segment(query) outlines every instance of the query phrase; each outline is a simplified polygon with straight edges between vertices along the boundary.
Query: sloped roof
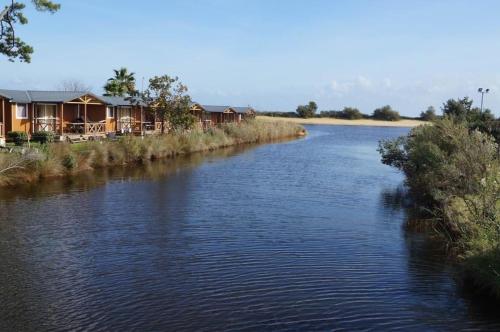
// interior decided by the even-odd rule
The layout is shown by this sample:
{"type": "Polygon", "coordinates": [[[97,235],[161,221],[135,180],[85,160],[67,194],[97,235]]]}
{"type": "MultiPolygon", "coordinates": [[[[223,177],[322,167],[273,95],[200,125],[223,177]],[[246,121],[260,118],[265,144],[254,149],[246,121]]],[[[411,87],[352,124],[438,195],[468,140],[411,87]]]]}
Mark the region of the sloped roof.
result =
{"type": "Polygon", "coordinates": [[[102,96],[101,98],[109,104],[113,106],[130,106],[132,105],[131,101],[126,99],[125,97],[111,96],[102,96]]]}
{"type": "Polygon", "coordinates": [[[231,107],[232,109],[238,113],[242,113],[243,114],[253,111],[255,112],[255,110],[251,107],[247,106],[249,107],[231,107]]]}
{"type": "Polygon", "coordinates": [[[200,105],[206,112],[215,113],[223,113],[224,111],[228,109],[233,109],[229,106],[225,106],[207,105],[200,105]]]}
{"type": "Polygon", "coordinates": [[[0,89],[0,95],[8,99],[18,103],[30,103],[31,99],[27,91],[21,90],[12,90],[0,89]]]}
{"type": "Polygon", "coordinates": [[[0,89],[0,95],[5,97],[14,102],[19,103],[44,102],[67,102],[81,97],[85,95],[89,95],[96,99],[106,103],[106,102],[103,98],[88,92],[56,91],[47,91],[25,90],[10,90],[0,89]]]}

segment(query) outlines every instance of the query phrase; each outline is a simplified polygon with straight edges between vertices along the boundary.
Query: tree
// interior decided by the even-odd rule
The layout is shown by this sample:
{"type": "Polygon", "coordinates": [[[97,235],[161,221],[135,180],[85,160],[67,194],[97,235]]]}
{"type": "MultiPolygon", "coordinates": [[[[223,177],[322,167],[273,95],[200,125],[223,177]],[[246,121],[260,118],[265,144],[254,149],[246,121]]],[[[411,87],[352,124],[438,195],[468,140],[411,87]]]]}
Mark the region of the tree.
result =
{"type": "Polygon", "coordinates": [[[459,120],[466,120],[472,109],[473,100],[467,97],[463,97],[465,98],[454,100],[456,99],[450,99],[445,103],[444,103],[442,107],[443,115],[447,116],[451,116],[459,120]]]}
{"type": "Polygon", "coordinates": [[[375,109],[373,113],[372,117],[377,120],[396,121],[400,120],[400,116],[398,112],[394,110],[392,110],[391,106],[387,105],[380,108],[375,109]]]}
{"type": "Polygon", "coordinates": [[[92,88],[81,81],[74,79],[69,79],[61,82],[57,87],[58,90],[76,92],[88,92],[92,91],[92,88]]]}
{"type": "MultiPolygon", "coordinates": [[[[20,38],[15,35],[16,25],[24,25],[28,23],[28,19],[24,16],[23,11],[26,6],[24,3],[12,0],[11,0],[9,5],[0,11],[0,53],[6,56],[9,61],[13,62],[17,59],[21,62],[29,63],[31,60],[31,56],[34,51],[33,47],[27,44],[20,38]]],[[[37,11],[44,12],[54,13],[60,9],[60,4],[58,4],[48,0],[31,0],[37,11]]]]}
{"type": "Polygon", "coordinates": [[[117,70],[115,68],[114,73],[115,73],[114,77],[108,79],[104,87],[105,92],[104,96],[118,96],[122,97],[133,94],[135,90],[135,73],[131,72],[130,74],[127,69],[128,68],[123,67],[117,70]]]}
{"type": "Polygon", "coordinates": [[[363,118],[363,114],[359,111],[359,109],[352,107],[344,107],[344,108],[340,113],[341,117],[345,119],[354,120],[363,118]]]}
{"type": "Polygon", "coordinates": [[[187,87],[181,83],[177,77],[171,77],[167,75],[157,76],[150,79],[148,88],[144,92],[140,93],[136,91],[137,100],[143,104],[161,120],[161,134],[165,133],[165,123],[167,122],[173,130],[186,130],[193,127],[195,120],[194,116],[189,113],[191,99],[187,92],[187,87]]]}
{"type": "Polygon", "coordinates": [[[434,121],[436,118],[436,114],[435,109],[433,106],[429,106],[425,112],[421,112],[420,117],[422,120],[427,121],[434,121]]]}
{"type": "Polygon", "coordinates": [[[299,116],[300,117],[304,118],[308,118],[313,117],[318,108],[316,103],[314,101],[310,101],[307,105],[299,105],[296,110],[296,111],[299,116]]]}

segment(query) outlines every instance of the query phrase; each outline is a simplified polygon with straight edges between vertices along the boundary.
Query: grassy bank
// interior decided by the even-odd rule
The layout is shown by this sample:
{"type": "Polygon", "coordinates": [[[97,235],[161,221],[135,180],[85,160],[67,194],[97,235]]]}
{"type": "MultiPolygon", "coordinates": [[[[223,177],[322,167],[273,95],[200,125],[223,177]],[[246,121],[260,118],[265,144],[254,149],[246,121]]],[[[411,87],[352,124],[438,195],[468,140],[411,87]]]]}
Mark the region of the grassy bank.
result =
{"type": "Polygon", "coordinates": [[[470,114],[451,115],[442,120],[437,120],[433,126],[422,126],[413,129],[408,136],[381,142],[380,147],[383,162],[402,170],[406,176],[406,182],[415,201],[421,207],[423,218],[418,222],[424,222],[444,241],[461,264],[464,281],[472,281],[475,288],[500,298],[500,166],[499,147],[495,135],[495,119],[477,120],[482,114],[471,109],[470,114]]]}
{"type": "Polygon", "coordinates": [[[354,120],[331,118],[290,118],[280,117],[262,116],[258,116],[257,118],[264,121],[280,121],[291,122],[299,124],[308,124],[331,125],[339,125],[362,126],[396,127],[415,127],[424,124],[429,123],[425,121],[404,119],[397,121],[388,121],[369,119],[358,119],[354,120]]]}
{"type": "Polygon", "coordinates": [[[159,136],[138,137],[126,136],[113,141],[85,142],[76,144],[62,143],[47,144],[36,148],[25,148],[13,153],[0,153],[0,186],[22,184],[36,181],[40,179],[52,177],[65,176],[97,168],[126,165],[159,159],[170,158],[191,153],[205,151],[242,144],[269,142],[275,140],[303,135],[305,130],[300,125],[284,122],[267,122],[257,120],[236,124],[227,124],[219,128],[215,128],[208,131],[194,130],[159,136]]]}

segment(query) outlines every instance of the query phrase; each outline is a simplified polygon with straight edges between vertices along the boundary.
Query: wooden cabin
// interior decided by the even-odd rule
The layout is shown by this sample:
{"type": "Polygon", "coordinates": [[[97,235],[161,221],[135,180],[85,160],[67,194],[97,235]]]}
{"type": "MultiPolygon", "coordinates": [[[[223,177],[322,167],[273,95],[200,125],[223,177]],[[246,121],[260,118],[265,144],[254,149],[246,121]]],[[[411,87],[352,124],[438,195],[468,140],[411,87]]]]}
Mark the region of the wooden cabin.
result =
{"type": "MultiPolygon", "coordinates": [[[[60,138],[79,136],[103,136],[112,133],[143,135],[161,132],[161,122],[154,113],[148,110],[144,105],[133,103],[126,98],[120,97],[98,96],[88,92],[13,90],[0,90],[0,143],[4,140],[8,132],[15,131],[23,131],[29,134],[42,131],[54,132],[60,138]]],[[[200,127],[204,129],[225,123],[238,123],[245,119],[255,117],[255,110],[250,107],[240,107],[205,105],[193,103],[189,106],[192,114],[196,116],[200,127]]]]}
{"type": "Polygon", "coordinates": [[[112,133],[129,133],[140,135],[157,132],[161,126],[156,120],[154,115],[141,105],[136,105],[121,97],[115,97],[97,96],[88,92],[4,90],[0,89],[0,138],[5,138],[7,133],[13,131],[23,131],[29,134],[41,131],[50,131],[60,137],[85,136],[102,136],[112,133]]]}
{"type": "Polygon", "coordinates": [[[155,115],[144,106],[139,103],[139,105],[131,103],[130,101],[122,97],[112,97],[104,96],[103,98],[108,104],[108,110],[110,117],[114,119],[114,125],[111,129],[116,132],[124,134],[127,133],[131,133],[137,135],[152,134],[161,130],[161,123],[157,120],[155,115]]]}
{"type": "Polygon", "coordinates": [[[2,96],[2,110],[5,114],[3,123],[5,133],[12,131],[23,131],[29,134],[41,131],[49,131],[61,136],[72,134],[95,135],[103,135],[111,130],[112,119],[108,119],[106,110],[107,104],[102,98],[87,92],[43,91],[0,90],[0,96],[2,96]]]}
{"type": "Polygon", "coordinates": [[[190,107],[192,114],[196,116],[198,120],[199,126],[205,129],[214,126],[225,123],[239,123],[243,120],[255,117],[256,111],[250,107],[236,107],[226,106],[204,105],[196,103],[192,103],[190,107]]]}

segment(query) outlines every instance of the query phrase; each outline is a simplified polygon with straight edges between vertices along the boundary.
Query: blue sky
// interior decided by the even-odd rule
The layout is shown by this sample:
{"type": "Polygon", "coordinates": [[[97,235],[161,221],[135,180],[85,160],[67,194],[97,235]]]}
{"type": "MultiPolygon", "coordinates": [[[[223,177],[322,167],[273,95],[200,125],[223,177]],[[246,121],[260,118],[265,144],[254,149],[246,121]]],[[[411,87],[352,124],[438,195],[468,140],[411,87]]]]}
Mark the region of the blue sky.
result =
{"type": "Polygon", "coordinates": [[[446,99],[469,95],[478,101],[477,87],[488,87],[493,91],[486,97],[485,104],[500,117],[500,1],[382,1],[341,1],[219,0],[191,1],[61,0],[62,8],[56,15],[28,12],[30,24],[18,29],[18,34],[35,47],[32,64],[12,63],[0,57],[0,88],[53,89],[65,79],[78,79],[93,87],[94,92],[99,93],[114,68],[125,66],[136,73],[140,85],[141,78],[162,74],[177,75],[187,85],[194,100],[208,104],[251,105],[261,110],[293,111],[297,105],[316,100],[321,110],[354,106],[369,114],[378,106],[389,104],[405,115],[417,115],[429,105],[439,108],[446,99]]]}

